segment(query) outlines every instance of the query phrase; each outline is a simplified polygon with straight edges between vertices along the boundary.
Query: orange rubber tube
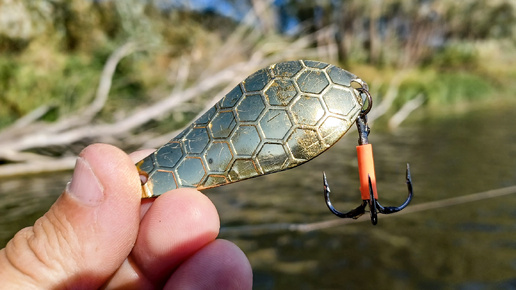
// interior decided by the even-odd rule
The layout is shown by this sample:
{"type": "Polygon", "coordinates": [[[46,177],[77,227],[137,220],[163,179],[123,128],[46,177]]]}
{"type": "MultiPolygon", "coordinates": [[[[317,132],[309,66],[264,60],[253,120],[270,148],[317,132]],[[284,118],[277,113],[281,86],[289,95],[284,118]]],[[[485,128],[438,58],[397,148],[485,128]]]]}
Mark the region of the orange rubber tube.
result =
{"type": "Polygon", "coordinates": [[[375,200],[379,199],[378,198],[376,184],[376,180],[374,162],[372,148],[371,144],[357,146],[358,164],[359,169],[360,187],[361,194],[362,200],[369,200],[370,198],[368,177],[370,177],[373,191],[375,200]]]}

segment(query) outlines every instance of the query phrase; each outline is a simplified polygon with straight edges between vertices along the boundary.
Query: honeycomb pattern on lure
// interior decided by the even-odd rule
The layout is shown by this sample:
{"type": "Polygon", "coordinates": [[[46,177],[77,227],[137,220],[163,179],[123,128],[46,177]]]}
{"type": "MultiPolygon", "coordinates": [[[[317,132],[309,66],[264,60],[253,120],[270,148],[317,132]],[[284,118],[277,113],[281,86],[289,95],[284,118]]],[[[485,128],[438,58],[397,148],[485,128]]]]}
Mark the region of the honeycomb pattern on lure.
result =
{"type": "Polygon", "coordinates": [[[137,164],[140,173],[149,177],[143,187],[144,197],[157,196],[167,191],[181,187],[210,188],[294,167],[316,157],[338,141],[348,130],[357,118],[362,106],[362,100],[358,91],[351,86],[352,82],[363,83],[358,77],[344,70],[332,65],[320,62],[303,60],[277,63],[256,72],[239,84],[213,107],[176,137],[137,164]]]}

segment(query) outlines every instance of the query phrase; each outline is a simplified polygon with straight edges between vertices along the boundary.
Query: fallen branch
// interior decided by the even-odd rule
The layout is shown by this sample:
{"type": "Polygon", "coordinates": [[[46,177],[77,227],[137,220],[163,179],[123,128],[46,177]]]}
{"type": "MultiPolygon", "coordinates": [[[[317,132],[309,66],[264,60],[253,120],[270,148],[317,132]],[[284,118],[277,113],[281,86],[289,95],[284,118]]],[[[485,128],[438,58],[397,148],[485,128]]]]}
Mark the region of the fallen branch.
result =
{"type": "Polygon", "coordinates": [[[112,53],[105,64],[102,72],[100,77],[100,81],[96,91],[95,99],[85,111],[81,117],[83,118],[87,118],[88,122],[100,112],[104,108],[105,104],[108,99],[109,93],[111,89],[113,77],[116,69],[121,60],[125,57],[131,54],[140,49],[136,43],[132,42],[128,42],[117,49],[112,53]]]}
{"type": "Polygon", "coordinates": [[[0,132],[0,140],[7,140],[17,138],[25,134],[25,132],[31,132],[38,128],[43,129],[44,125],[40,123],[35,123],[38,121],[54,107],[50,105],[42,105],[16,121],[10,126],[0,132]]]}
{"type": "Polygon", "coordinates": [[[419,94],[413,99],[412,99],[404,104],[400,110],[393,115],[390,119],[388,123],[388,127],[392,130],[398,127],[410,114],[412,112],[421,106],[424,102],[424,98],[423,94],[419,94]]]}
{"type": "Polygon", "coordinates": [[[15,130],[19,130],[24,128],[30,125],[39,120],[46,114],[55,107],[48,105],[42,105],[16,121],[10,128],[10,129],[15,130]]]}
{"type": "MultiPolygon", "coordinates": [[[[56,133],[54,129],[48,130],[44,130],[26,135],[16,140],[11,140],[8,142],[1,141],[0,146],[0,157],[5,157],[3,152],[15,150],[21,151],[33,148],[38,148],[62,145],[67,145],[85,139],[97,139],[103,136],[111,136],[109,137],[124,135],[130,131],[154,119],[159,119],[181,104],[201,95],[211,90],[218,85],[229,82],[237,78],[242,74],[241,70],[249,69],[247,68],[253,64],[238,64],[238,65],[230,67],[208,78],[201,81],[196,85],[181,92],[173,93],[166,98],[138,111],[132,113],[126,118],[111,124],[89,125],[82,126],[56,133]]],[[[58,127],[64,122],[59,122],[58,127]]]]}
{"type": "Polygon", "coordinates": [[[403,79],[406,74],[405,72],[400,72],[390,81],[389,87],[383,99],[378,105],[374,105],[372,111],[368,114],[368,118],[370,122],[377,119],[381,116],[385,114],[391,108],[392,104],[398,95],[399,87],[403,79]]]}
{"type": "Polygon", "coordinates": [[[0,166],[0,177],[6,177],[22,175],[34,174],[38,174],[51,172],[64,171],[68,170],[73,169],[75,165],[76,157],[74,156],[69,156],[71,157],[55,158],[44,160],[41,161],[39,157],[38,160],[32,160],[31,162],[21,163],[17,163],[0,166]]]}

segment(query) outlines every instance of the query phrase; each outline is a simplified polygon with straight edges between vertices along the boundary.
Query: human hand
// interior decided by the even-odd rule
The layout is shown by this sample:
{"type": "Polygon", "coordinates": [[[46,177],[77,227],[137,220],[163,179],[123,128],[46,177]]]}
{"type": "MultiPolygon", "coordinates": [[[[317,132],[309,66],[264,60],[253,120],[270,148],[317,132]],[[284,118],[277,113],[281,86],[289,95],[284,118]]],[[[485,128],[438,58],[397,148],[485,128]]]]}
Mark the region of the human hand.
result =
{"type": "Polygon", "coordinates": [[[177,189],[162,195],[158,199],[141,200],[141,190],[139,178],[134,163],[151,152],[136,152],[130,157],[117,148],[107,145],[98,144],[87,147],[79,156],[71,183],[46,214],[35,222],[34,226],[20,230],[0,253],[0,288],[16,289],[39,288],[51,289],[60,288],[87,289],[98,288],[151,289],[155,288],[182,289],[252,289],[252,271],[248,260],[241,250],[231,242],[216,239],[220,226],[218,214],[214,206],[206,196],[194,189],[177,189]]]}

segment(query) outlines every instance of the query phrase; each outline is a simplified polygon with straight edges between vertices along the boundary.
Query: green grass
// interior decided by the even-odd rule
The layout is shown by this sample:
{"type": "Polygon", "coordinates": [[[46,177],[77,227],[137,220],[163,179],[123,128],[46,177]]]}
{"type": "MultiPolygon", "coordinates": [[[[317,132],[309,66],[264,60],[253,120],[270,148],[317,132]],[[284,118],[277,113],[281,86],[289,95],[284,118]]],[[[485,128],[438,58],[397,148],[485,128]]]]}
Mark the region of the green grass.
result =
{"type": "Polygon", "coordinates": [[[410,76],[400,87],[398,101],[397,105],[400,106],[406,101],[421,93],[426,96],[427,105],[449,105],[462,102],[471,102],[491,97],[495,90],[495,87],[491,81],[480,76],[463,71],[453,72],[441,72],[434,70],[417,71],[414,75],[410,76]]]}
{"type": "MultiPolygon", "coordinates": [[[[56,109],[44,120],[53,121],[61,115],[70,114],[88,105],[94,98],[104,64],[112,51],[99,50],[90,55],[83,53],[64,53],[57,50],[40,51],[40,54],[5,55],[0,56],[0,118],[0,128],[4,127],[37,108],[44,105],[50,105],[56,109]]],[[[145,76],[130,57],[122,60],[115,73],[108,103],[105,109],[105,116],[119,108],[134,108],[138,103],[142,103],[147,91],[152,88],[146,87],[145,76]]]]}

